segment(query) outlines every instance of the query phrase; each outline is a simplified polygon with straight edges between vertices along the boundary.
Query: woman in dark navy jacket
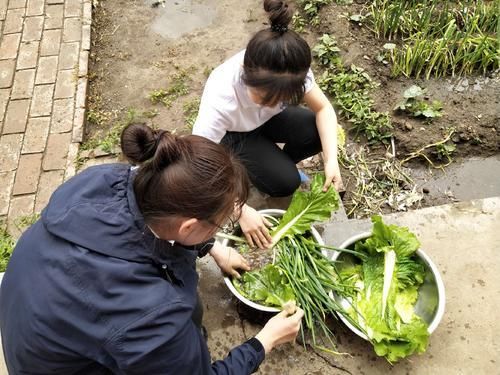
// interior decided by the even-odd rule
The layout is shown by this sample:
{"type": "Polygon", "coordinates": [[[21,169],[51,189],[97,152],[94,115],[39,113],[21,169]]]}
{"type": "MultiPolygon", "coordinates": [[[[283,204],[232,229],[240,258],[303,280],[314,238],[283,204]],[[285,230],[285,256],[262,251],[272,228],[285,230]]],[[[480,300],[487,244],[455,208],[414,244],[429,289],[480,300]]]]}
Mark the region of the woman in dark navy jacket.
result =
{"type": "Polygon", "coordinates": [[[58,188],[42,213],[41,219],[25,232],[15,248],[0,290],[0,326],[6,363],[10,374],[237,374],[250,374],[256,370],[268,352],[277,344],[293,340],[297,334],[303,312],[299,310],[291,316],[281,313],[271,319],[255,337],[234,348],[224,360],[212,362],[196,316],[198,276],[195,267],[196,258],[209,252],[224,272],[235,274],[237,269],[249,269],[244,259],[235,251],[210,240],[218,229],[233,214],[236,201],[238,210],[246,199],[248,191],[244,169],[219,145],[198,136],[177,137],[165,131],[154,131],[145,125],[135,124],[127,127],[122,135],[122,151],[132,163],[141,165],[136,169],[127,164],[110,164],[87,169],[58,188]]]}

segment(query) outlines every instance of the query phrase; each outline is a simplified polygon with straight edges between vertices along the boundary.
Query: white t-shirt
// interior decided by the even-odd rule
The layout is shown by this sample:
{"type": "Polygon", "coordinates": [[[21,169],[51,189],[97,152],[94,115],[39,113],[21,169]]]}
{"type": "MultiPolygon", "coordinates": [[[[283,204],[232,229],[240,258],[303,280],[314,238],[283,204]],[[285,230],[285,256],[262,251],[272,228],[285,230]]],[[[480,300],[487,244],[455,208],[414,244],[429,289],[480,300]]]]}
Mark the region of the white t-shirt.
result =
{"type": "MultiPolygon", "coordinates": [[[[245,49],[226,61],[212,71],[206,83],[202,97],[198,115],[193,128],[193,134],[202,136],[215,142],[219,143],[227,132],[249,132],[259,127],[275,115],[281,112],[286,107],[281,103],[271,108],[254,103],[248,95],[247,88],[241,78],[243,71],[243,62],[245,49]]],[[[315,84],[313,73],[309,68],[305,81],[305,93],[309,92],[315,84]]]]}

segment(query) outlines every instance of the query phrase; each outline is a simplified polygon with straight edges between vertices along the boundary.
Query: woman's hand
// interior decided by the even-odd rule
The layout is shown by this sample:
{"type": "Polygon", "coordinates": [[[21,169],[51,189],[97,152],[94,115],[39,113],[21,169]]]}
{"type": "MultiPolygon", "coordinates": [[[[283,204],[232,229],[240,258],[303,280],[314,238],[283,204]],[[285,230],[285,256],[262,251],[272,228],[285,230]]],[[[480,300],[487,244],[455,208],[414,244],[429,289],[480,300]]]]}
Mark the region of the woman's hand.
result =
{"type": "Polygon", "coordinates": [[[284,310],[269,320],[261,331],[255,336],[263,345],[266,354],[270,352],[277,345],[295,340],[301,325],[301,320],[304,314],[305,313],[299,307],[293,315],[288,316],[286,311],[284,310]]]}
{"type": "Polygon", "coordinates": [[[332,183],[337,191],[344,189],[340,170],[339,165],[337,160],[334,161],[329,161],[325,162],[324,168],[325,174],[325,183],[323,187],[323,191],[326,192],[332,183]]]}
{"type": "Polygon", "coordinates": [[[225,273],[237,278],[241,278],[238,270],[250,271],[250,267],[245,259],[235,250],[229,247],[224,247],[219,242],[215,242],[214,246],[209,252],[223,273],[225,273]]]}
{"type": "Polygon", "coordinates": [[[270,247],[272,243],[272,238],[267,227],[272,227],[272,224],[255,210],[251,207],[245,204],[242,208],[241,215],[239,221],[240,226],[245,237],[251,248],[256,246],[262,249],[266,249],[270,247]]]}

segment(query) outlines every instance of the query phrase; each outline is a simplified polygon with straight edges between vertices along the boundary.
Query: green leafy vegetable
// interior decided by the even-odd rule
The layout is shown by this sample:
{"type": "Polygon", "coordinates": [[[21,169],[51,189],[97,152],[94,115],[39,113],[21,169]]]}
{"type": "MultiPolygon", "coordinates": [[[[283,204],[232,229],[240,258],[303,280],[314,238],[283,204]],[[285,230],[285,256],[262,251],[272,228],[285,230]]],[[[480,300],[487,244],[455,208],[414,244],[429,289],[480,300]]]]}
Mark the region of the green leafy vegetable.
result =
{"type": "Polygon", "coordinates": [[[280,268],[272,264],[268,264],[259,270],[243,273],[241,280],[233,279],[233,284],[238,291],[244,296],[252,301],[264,303],[265,305],[283,307],[289,301],[295,301],[294,293],[287,280],[280,268]]]}
{"type": "Polygon", "coordinates": [[[308,231],[313,223],[328,220],[332,212],[338,209],[338,194],[332,187],[326,192],[322,191],[325,179],[322,174],[316,174],[313,178],[310,192],[296,191],[293,196],[289,207],[281,219],[279,225],[271,234],[273,239],[272,242],[275,245],[285,236],[301,235],[308,231]]]}
{"type": "Polygon", "coordinates": [[[355,251],[367,254],[364,258],[357,260],[352,255],[339,272],[342,282],[356,287],[357,292],[355,296],[351,298],[352,307],[348,313],[351,319],[356,319],[372,343],[377,354],[386,357],[389,362],[394,362],[413,353],[421,353],[426,350],[429,336],[426,323],[414,313],[414,306],[418,297],[418,287],[422,284],[425,275],[424,267],[414,255],[419,246],[419,242],[414,234],[405,228],[394,225],[385,225],[380,216],[372,216],[373,228],[372,235],[366,240],[355,244],[355,251]]]}

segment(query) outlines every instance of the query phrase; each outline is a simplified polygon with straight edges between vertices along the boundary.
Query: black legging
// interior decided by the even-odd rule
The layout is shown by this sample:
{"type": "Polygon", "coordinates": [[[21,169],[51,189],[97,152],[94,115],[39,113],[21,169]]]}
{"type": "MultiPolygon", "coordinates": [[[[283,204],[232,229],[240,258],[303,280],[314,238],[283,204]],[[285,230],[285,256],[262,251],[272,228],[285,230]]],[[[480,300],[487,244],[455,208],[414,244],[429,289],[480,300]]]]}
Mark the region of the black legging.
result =
{"type": "Polygon", "coordinates": [[[237,154],[247,169],[250,178],[255,187],[261,191],[273,197],[289,196],[300,186],[300,178],[295,164],[321,151],[321,141],[317,130],[314,112],[302,107],[289,107],[282,112],[276,115],[258,128],[250,132],[228,132],[220,142],[237,154]],[[278,147],[275,143],[285,143],[283,150],[278,147]]]}

